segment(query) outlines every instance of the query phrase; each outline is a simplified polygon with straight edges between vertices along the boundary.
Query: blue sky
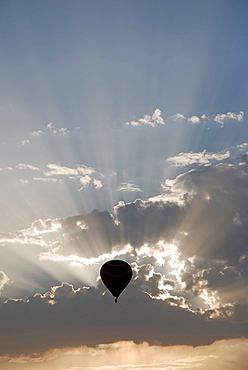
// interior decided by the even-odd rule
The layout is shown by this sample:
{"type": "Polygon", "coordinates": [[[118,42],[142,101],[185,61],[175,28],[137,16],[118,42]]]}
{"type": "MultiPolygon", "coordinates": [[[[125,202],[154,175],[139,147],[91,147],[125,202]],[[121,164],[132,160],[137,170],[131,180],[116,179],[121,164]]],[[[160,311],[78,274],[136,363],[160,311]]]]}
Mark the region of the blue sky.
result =
{"type": "Polygon", "coordinates": [[[95,368],[124,366],[168,369],[172,363],[176,369],[189,368],[188,355],[204,368],[229,369],[236,360],[236,369],[242,369],[242,355],[247,349],[247,326],[248,309],[247,294],[247,270],[248,252],[246,247],[248,220],[246,207],[248,178],[247,173],[248,131],[247,118],[248,76],[247,25],[248,5],[246,1],[213,0],[135,1],[49,1],[11,0],[0,3],[1,54],[0,83],[0,288],[2,299],[3,322],[16,323],[16,329],[1,328],[3,338],[16,338],[25,316],[26,330],[21,342],[6,342],[0,360],[6,370],[38,369],[38,359],[49,369],[95,368]],[[121,258],[131,263],[135,278],[113,312],[112,300],[99,279],[99,269],[104,262],[113,258],[121,258]],[[112,312],[114,325],[124,315],[120,333],[110,322],[103,323],[102,314],[112,312]],[[127,348],[134,362],[124,358],[118,362],[115,355],[127,348]],[[212,363],[212,358],[224,358],[234,346],[238,355],[212,363]],[[178,345],[178,352],[168,360],[168,345],[178,345]],[[148,352],[147,343],[153,347],[149,358],[140,357],[139,353],[148,352]],[[191,340],[187,334],[190,324],[194,328],[191,340]],[[170,336],[163,335],[166,325],[170,325],[170,336]],[[39,337],[40,323],[45,323],[43,335],[39,337]],[[60,333],[68,332],[67,340],[61,340],[60,333]],[[77,327],[87,333],[80,337],[77,327]],[[30,335],[37,339],[32,344],[29,340],[30,335]],[[85,307],[80,317],[80,303],[85,307]],[[22,316],[14,316],[21,308],[22,316]],[[66,367],[61,367],[66,355],[66,367]],[[146,324],[152,316],[157,318],[146,324]],[[199,349],[192,352],[191,345],[199,349]]]}

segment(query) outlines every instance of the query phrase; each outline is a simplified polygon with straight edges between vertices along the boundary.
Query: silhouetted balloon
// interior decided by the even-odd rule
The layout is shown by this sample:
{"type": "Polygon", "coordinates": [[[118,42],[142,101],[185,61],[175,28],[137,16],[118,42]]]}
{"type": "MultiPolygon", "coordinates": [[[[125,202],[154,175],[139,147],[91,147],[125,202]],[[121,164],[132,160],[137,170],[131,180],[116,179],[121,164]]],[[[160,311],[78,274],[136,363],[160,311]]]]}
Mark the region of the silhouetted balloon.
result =
{"type": "Polygon", "coordinates": [[[119,296],[129,283],[132,277],[132,271],[131,267],[127,262],[120,260],[113,260],[106,262],[101,268],[100,273],[102,281],[115,298],[116,303],[119,296]]]}

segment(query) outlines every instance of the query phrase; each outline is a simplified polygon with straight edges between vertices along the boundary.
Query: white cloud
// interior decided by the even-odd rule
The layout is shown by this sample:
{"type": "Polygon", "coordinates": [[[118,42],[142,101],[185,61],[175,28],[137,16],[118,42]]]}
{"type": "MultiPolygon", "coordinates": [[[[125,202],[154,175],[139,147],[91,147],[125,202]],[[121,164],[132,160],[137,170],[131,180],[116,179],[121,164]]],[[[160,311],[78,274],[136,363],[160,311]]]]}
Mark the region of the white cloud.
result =
{"type": "Polygon", "coordinates": [[[23,184],[28,184],[29,182],[29,180],[27,179],[20,179],[20,182],[23,184]]]}
{"type": "Polygon", "coordinates": [[[44,173],[44,175],[49,177],[52,176],[79,176],[83,174],[84,175],[90,175],[94,173],[95,171],[93,168],[85,166],[79,166],[76,168],[72,168],[64,166],[61,166],[57,164],[48,164],[47,166],[49,169],[50,170],[44,173]]]}
{"type": "Polygon", "coordinates": [[[70,133],[70,130],[69,132],[68,128],[63,127],[59,128],[55,128],[55,126],[53,122],[49,122],[51,123],[48,123],[46,127],[48,131],[49,130],[52,134],[62,133],[61,134],[65,135],[70,133]]]}
{"type": "Polygon", "coordinates": [[[179,113],[176,114],[172,116],[173,120],[173,121],[182,120],[186,119],[186,118],[183,114],[179,113]]]}
{"type": "Polygon", "coordinates": [[[31,136],[33,136],[37,137],[41,135],[42,134],[44,134],[44,132],[40,130],[35,131],[31,132],[31,136]]]}
{"type": "Polygon", "coordinates": [[[8,244],[8,243],[13,244],[17,243],[22,244],[26,244],[28,243],[28,239],[27,239],[26,235],[25,235],[21,232],[17,234],[13,233],[6,232],[4,233],[0,233],[0,243],[5,244],[5,243],[8,244]]]}
{"type": "Polygon", "coordinates": [[[51,123],[48,123],[46,127],[47,127],[48,130],[55,134],[56,132],[57,134],[57,132],[54,127],[54,123],[53,122],[49,122],[51,123]]]}
{"type": "Polygon", "coordinates": [[[62,224],[60,219],[47,219],[45,220],[39,219],[35,221],[34,221],[31,226],[30,228],[21,230],[22,234],[28,236],[36,236],[42,234],[50,233],[55,232],[57,233],[62,228],[62,224]]]}
{"type": "MultiPolygon", "coordinates": [[[[193,115],[186,120],[191,123],[194,124],[198,124],[202,121],[206,122],[207,121],[211,121],[213,120],[221,125],[221,127],[224,127],[224,123],[229,120],[231,120],[239,122],[243,121],[244,117],[244,113],[245,112],[241,111],[238,113],[234,112],[230,112],[218,114],[215,116],[208,116],[205,114],[200,115],[202,116],[193,115]]],[[[174,121],[187,119],[183,114],[178,113],[173,116],[172,117],[174,121]]]]}
{"type": "Polygon", "coordinates": [[[28,169],[36,171],[40,169],[39,168],[35,166],[29,164],[19,163],[16,167],[16,168],[21,170],[28,169]]]}
{"type": "Polygon", "coordinates": [[[30,140],[26,139],[25,139],[18,143],[18,146],[21,147],[32,144],[30,142],[30,140]]]}
{"type": "Polygon", "coordinates": [[[225,121],[230,120],[234,120],[238,122],[244,121],[243,120],[244,116],[244,112],[242,111],[238,112],[240,113],[228,112],[223,114],[217,114],[214,119],[214,121],[220,123],[222,128],[224,125],[225,121]]]}
{"type": "Polygon", "coordinates": [[[52,183],[59,182],[62,180],[51,177],[45,177],[47,178],[39,177],[34,177],[33,180],[37,181],[50,182],[54,182],[52,183]]]}
{"type": "Polygon", "coordinates": [[[194,115],[195,116],[191,116],[189,119],[188,117],[188,121],[194,124],[196,124],[200,123],[200,118],[198,116],[194,115]]]}
{"type": "Polygon", "coordinates": [[[101,181],[102,180],[95,179],[94,178],[93,183],[95,189],[99,189],[103,187],[103,185],[101,181]]]}
{"type": "Polygon", "coordinates": [[[79,191],[83,189],[90,184],[91,180],[92,180],[90,176],[88,175],[84,176],[79,178],[80,183],[82,186],[79,190],[79,191]]]}
{"type": "MultiPolygon", "coordinates": [[[[201,122],[213,121],[219,123],[223,128],[226,121],[231,120],[239,122],[243,121],[244,117],[244,112],[240,111],[239,113],[232,112],[222,113],[215,116],[208,116],[205,114],[200,115],[202,116],[193,115],[187,119],[182,113],[177,113],[171,117],[174,122],[186,120],[192,124],[198,124],[201,122]]],[[[129,125],[134,127],[143,126],[149,126],[154,127],[160,125],[165,125],[165,122],[161,115],[161,110],[157,108],[152,115],[145,115],[141,118],[136,121],[125,122],[125,125],[129,125]]]]}
{"type": "Polygon", "coordinates": [[[135,121],[125,122],[125,125],[130,125],[135,127],[140,126],[149,126],[154,127],[160,125],[165,125],[164,119],[162,118],[160,109],[155,109],[154,113],[150,116],[151,115],[144,115],[143,118],[142,118],[137,121],[135,121]]]}
{"type": "Polygon", "coordinates": [[[1,168],[0,167],[0,171],[6,171],[4,170],[11,171],[14,169],[12,167],[8,166],[9,167],[1,168]]]}
{"type": "Polygon", "coordinates": [[[71,132],[66,128],[59,128],[59,132],[63,134],[64,135],[68,134],[71,132]]]}
{"type": "MultiPolygon", "coordinates": [[[[101,181],[98,177],[102,176],[91,167],[83,165],[79,165],[75,168],[69,167],[51,163],[47,165],[49,171],[44,171],[44,175],[49,179],[55,179],[57,182],[57,177],[63,176],[67,177],[71,180],[76,180],[80,187],[78,191],[82,190],[91,184],[92,184],[95,189],[100,189],[103,185],[101,181]]],[[[45,181],[44,179],[40,178],[35,178],[37,179],[45,181]]]]}
{"type": "Polygon", "coordinates": [[[56,164],[48,164],[47,166],[49,170],[49,171],[44,172],[45,176],[49,177],[52,176],[65,176],[74,175],[78,175],[78,170],[74,168],[70,168],[65,166],[61,166],[56,164]]]}
{"type": "Polygon", "coordinates": [[[193,164],[206,165],[210,165],[214,163],[222,161],[228,158],[230,158],[230,153],[231,152],[227,151],[223,153],[210,153],[205,150],[201,152],[199,152],[179,153],[178,155],[173,157],[169,157],[166,161],[171,162],[174,167],[181,167],[188,166],[193,164]]]}
{"type": "Polygon", "coordinates": [[[2,271],[0,271],[0,292],[4,289],[5,285],[9,283],[10,281],[9,277],[2,271]]]}
{"type": "Polygon", "coordinates": [[[125,182],[123,183],[119,186],[117,187],[117,191],[121,191],[134,192],[144,192],[141,189],[134,184],[132,183],[125,182]]]}

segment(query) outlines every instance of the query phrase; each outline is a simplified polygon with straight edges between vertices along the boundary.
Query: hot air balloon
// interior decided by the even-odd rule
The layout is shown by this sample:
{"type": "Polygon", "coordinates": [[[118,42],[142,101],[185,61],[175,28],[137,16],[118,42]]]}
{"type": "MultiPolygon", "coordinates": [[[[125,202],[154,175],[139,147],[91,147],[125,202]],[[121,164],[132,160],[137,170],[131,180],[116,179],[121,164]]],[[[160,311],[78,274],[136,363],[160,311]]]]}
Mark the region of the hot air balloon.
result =
{"type": "Polygon", "coordinates": [[[112,260],[107,262],[101,267],[101,268],[100,272],[101,278],[104,284],[115,298],[116,303],[119,296],[129,283],[132,277],[132,271],[131,267],[127,262],[120,260],[112,260]]]}

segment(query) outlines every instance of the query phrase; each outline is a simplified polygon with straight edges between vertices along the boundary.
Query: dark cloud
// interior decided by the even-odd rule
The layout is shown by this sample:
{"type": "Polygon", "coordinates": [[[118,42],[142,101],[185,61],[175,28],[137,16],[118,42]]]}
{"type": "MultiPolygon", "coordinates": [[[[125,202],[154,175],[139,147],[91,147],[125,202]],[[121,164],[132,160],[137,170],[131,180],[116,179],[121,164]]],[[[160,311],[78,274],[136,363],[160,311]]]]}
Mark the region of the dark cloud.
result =
{"type": "Polygon", "coordinates": [[[192,171],[179,177],[175,186],[181,187],[182,191],[187,192],[190,199],[187,205],[187,214],[182,227],[186,233],[180,242],[180,248],[182,252],[188,255],[213,259],[226,260],[232,265],[239,265],[242,258],[247,255],[248,250],[247,246],[248,228],[248,214],[246,205],[248,200],[248,169],[247,165],[234,166],[232,165],[218,165],[218,166],[206,168],[204,170],[192,171]]]}
{"type": "Polygon", "coordinates": [[[58,287],[54,287],[48,292],[43,295],[37,294],[29,298],[27,302],[9,299],[6,303],[1,303],[0,338],[1,344],[0,355],[17,357],[22,354],[29,355],[33,353],[39,354],[53,348],[62,348],[68,346],[76,346],[85,345],[94,347],[101,343],[110,343],[122,340],[133,340],[136,344],[145,341],[151,344],[160,344],[164,346],[179,344],[198,345],[209,344],[216,340],[224,338],[234,338],[238,336],[248,336],[247,323],[244,324],[245,306],[236,307],[236,320],[218,319],[209,319],[207,314],[194,313],[175,304],[175,299],[162,300],[152,299],[141,291],[140,281],[133,280],[131,284],[116,305],[109,293],[100,295],[101,285],[99,289],[91,288],[81,288],[75,291],[72,285],[65,283],[58,287]]]}
{"type": "Polygon", "coordinates": [[[160,202],[156,202],[137,200],[136,201],[125,205],[121,204],[115,208],[116,216],[120,230],[122,243],[129,243],[135,247],[139,247],[145,243],[155,243],[161,238],[165,239],[169,241],[174,237],[176,229],[180,223],[184,214],[183,209],[175,203],[169,202],[164,203],[160,202]]]}
{"type": "Polygon", "coordinates": [[[199,280],[207,280],[207,288],[214,290],[246,279],[248,274],[248,249],[247,245],[248,235],[248,214],[247,210],[248,198],[248,168],[246,164],[236,165],[221,164],[216,166],[191,171],[179,176],[174,182],[173,189],[180,190],[185,205],[180,206],[175,202],[157,202],[137,200],[128,204],[120,203],[115,208],[115,218],[107,212],[94,211],[90,214],[61,220],[61,227],[65,231],[66,239],[63,243],[57,245],[61,254],[74,254],[87,257],[96,256],[111,251],[113,247],[129,244],[136,250],[146,243],[151,245],[163,239],[167,243],[176,242],[180,251],[185,259],[195,257],[193,271],[190,271],[189,262],[182,278],[188,289],[199,280]],[[82,230],[82,225],[86,226],[82,230]]]}
{"type": "Polygon", "coordinates": [[[65,237],[65,241],[59,245],[60,252],[64,255],[76,254],[78,256],[87,258],[96,257],[104,253],[110,252],[113,246],[120,244],[120,239],[118,227],[115,223],[114,219],[108,211],[101,212],[94,210],[91,214],[65,219],[61,221],[62,226],[62,230],[66,231],[65,237]]]}
{"type": "Polygon", "coordinates": [[[248,199],[248,168],[246,164],[234,166],[234,165],[221,164],[217,166],[191,171],[179,176],[172,187],[181,193],[181,197],[184,201],[184,205],[180,206],[175,202],[158,202],[137,200],[133,203],[125,204],[121,201],[115,208],[115,213],[113,217],[108,211],[100,212],[96,210],[90,214],[58,220],[65,237],[64,243],[57,245],[65,255],[72,252],[85,257],[96,256],[111,251],[112,247],[128,244],[137,249],[145,243],[155,243],[161,239],[170,242],[176,240],[181,252],[188,257],[196,256],[200,258],[207,258],[228,261],[230,265],[236,265],[245,260],[247,253],[248,225],[248,215],[246,207],[248,199]]]}
{"type": "Polygon", "coordinates": [[[115,218],[107,211],[102,212],[95,210],[90,214],[66,218],[67,219],[42,220],[38,220],[34,222],[31,228],[23,232],[32,235],[39,235],[53,232],[62,234],[59,238],[50,244],[50,248],[56,249],[56,253],[65,256],[73,254],[86,258],[97,257],[102,254],[110,252],[115,247],[123,246],[129,244],[134,248],[139,248],[145,243],[155,243],[161,238],[171,241],[175,234],[176,229],[182,220],[183,215],[183,211],[177,204],[169,202],[165,203],[136,200],[134,203],[127,204],[121,203],[115,207],[115,218]]]}
{"type": "Polygon", "coordinates": [[[82,345],[95,346],[100,343],[109,343],[121,340],[132,340],[138,343],[145,341],[151,344],[158,343],[162,345],[185,344],[196,346],[210,343],[216,340],[248,336],[248,249],[247,245],[248,235],[248,168],[246,163],[235,165],[222,164],[217,166],[191,171],[177,177],[172,188],[184,200],[180,205],[176,202],[158,202],[137,200],[128,204],[121,202],[115,207],[114,213],[94,211],[89,214],[61,219],[36,221],[30,229],[22,230],[22,238],[27,244],[29,237],[33,239],[48,235],[55,235],[47,243],[47,248],[62,256],[75,255],[88,258],[97,257],[129,243],[132,248],[126,256],[133,263],[134,279],[120,298],[118,305],[113,304],[113,299],[108,292],[101,296],[105,289],[100,280],[97,287],[75,289],[67,283],[54,288],[44,295],[36,294],[26,302],[19,300],[10,300],[1,304],[0,339],[4,344],[1,348],[2,354],[18,355],[43,352],[53,348],[82,345]],[[170,272],[181,263],[174,275],[170,272]],[[171,249],[166,247],[171,243],[175,246],[171,249]]]}

